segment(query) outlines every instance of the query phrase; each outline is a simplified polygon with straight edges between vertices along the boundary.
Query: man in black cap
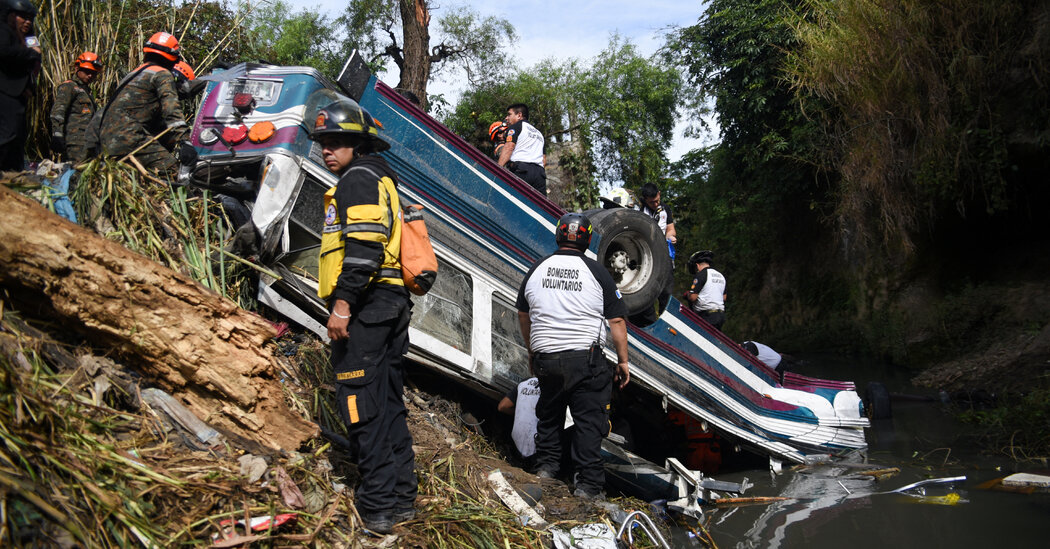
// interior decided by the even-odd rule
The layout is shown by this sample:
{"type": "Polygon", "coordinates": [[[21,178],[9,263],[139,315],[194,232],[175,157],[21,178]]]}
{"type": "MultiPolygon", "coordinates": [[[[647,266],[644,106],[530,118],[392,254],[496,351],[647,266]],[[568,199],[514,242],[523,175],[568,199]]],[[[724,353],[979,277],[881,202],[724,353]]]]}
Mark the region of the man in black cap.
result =
{"type": "Polygon", "coordinates": [[[689,302],[692,309],[703,319],[716,328],[720,330],[725,321],[726,280],[722,274],[711,267],[710,263],[713,259],[714,253],[709,250],[702,250],[691,255],[688,262],[689,273],[695,276],[689,289],[685,295],[685,299],[689,302]]]}

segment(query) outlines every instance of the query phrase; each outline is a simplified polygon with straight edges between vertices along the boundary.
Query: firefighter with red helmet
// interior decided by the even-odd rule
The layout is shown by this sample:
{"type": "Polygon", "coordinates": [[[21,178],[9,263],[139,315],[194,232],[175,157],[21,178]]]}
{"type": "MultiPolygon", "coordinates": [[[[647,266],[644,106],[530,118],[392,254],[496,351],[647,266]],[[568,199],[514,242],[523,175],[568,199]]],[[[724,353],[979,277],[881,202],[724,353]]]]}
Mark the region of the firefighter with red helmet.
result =
{"type": "Polygon", "coordinates": [[[389,148],[371,115],[352,99],[342,98],[319,109],[310,138],[318,143],[326,167],[340,178],[336,186],[326,191],[318,274],[318,296],[329,303],[330,313],[327,323],[338,410],[347,427],[348,439],[355,452],[362,481],[355,493],[355,505],[366,528],[380,534],[390,533],[394,524],[414,518],[417,488],[412,437],[406,424],[407,413],[403,400],[403,354],[407,352],[411,302],[401,274],[400,252],[402,221],[395,172],[378,153],[389,148]]]}
{"type": "Polygon", "coordinates": [[[507,121],[496,121],[489,126],[488,133],[490,140],[494,142],[494,147],[493,154],[498,159],[505,144],[506,140],[506,133],[508,126],[507,121]]]}
{"type": "Polygon", "coordinates": [[[104,66],[95,52],[82,52],[75,61],[73,78],[61,83],[56,90],[54,103],[50,112],[51,130],[51,150],[55,153],[75,162],[81,162],[96,153],[88,147],[86,132],[96,109],[96,103],[90,86],[104,66]]]}
{"type": "Polygon", "coordinates": [[[182,113],[175,77],[172,73],[182,54],[178,39],[166,32],[156,32],[143,46],[144,62],[121,81],[114,96],[101,114],[100,135],[102,154],[120,157],[131,154],[147,169],[160,172],[174,172],[177,168],[177,161],[172,151],[188,134],[190,129],[182,113]]]}
{"type": "Polygon", "coordinates": [[[535,459],[538,477],[553,477],[558,474],[560,465],[560,435],[566,408],[570,409],[575,425],[571,454],[575,469],[575,496],[592,499],[603,493],[605,476],[600,447],[602,438],[610,431],[609,410],[614,379],[622,389],[629,382],[628,351],[626,320],[627,310],[611,274],[594,260],[584,255],[589,246],[593,229],[588,218],[580,213],[568,213],[559,220],[555,232],[558,250],[535,263],[526,275],[519,290],[517,301],[520,328],[528,349],[531,372],[539,378],[540,397],[535,410],[538,418],[535,459]],[[604,356],[607,323],[618,361],[615,368],[610,368],[604,356]]]}

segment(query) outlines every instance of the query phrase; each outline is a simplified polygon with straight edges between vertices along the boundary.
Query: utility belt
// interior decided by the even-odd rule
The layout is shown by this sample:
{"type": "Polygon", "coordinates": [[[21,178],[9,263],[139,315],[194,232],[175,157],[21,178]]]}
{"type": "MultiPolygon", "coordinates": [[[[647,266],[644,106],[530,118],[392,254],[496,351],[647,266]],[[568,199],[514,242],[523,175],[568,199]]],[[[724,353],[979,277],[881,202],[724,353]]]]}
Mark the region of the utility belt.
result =
{"type": "Polygon", "coordinates": [[[605,365],[603,347],[596,341],[590,348],[582,350],[578,350],[549,353],[535,353],[534,358],[540,360],[566,360],[586,358],[588,366],[593,367],[605,365]]]}
{"type": "Polygon", "coordinates": [[[552,360],[569,359],[587,357],[591,353],[590,349],[585,349],[583,350],[566,351],[550,353],[535,353],[535,358],[543,360],[552,360]]]}
{"type": "Polygon", "coordinates": [[[514,171],[520,167],[524,169],[525,165],[532,165],[538,167],[542,169],[542,165],[538,163],[525,162],[519,161],[510,161],[505,165],[510,171],[514,171]]]}
{"type": "Polygon", "coordinates": [[[710,309],[712,310],[707,310],[699,311],[703,314],[708,314],[721,313],[725,311],[722,309],[710,309]]]}

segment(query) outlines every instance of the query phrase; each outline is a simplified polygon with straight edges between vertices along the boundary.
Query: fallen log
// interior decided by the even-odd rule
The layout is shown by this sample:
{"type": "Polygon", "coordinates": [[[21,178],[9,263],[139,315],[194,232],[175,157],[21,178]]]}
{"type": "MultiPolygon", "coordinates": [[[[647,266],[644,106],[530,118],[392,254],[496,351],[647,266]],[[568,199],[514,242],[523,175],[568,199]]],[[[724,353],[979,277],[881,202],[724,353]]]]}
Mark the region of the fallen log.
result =
{"type": "Polygon", "coordinates": [[[36,299],[45,302],[68,325],[76,327],[91,343],[110,347],[145,378],[171,394],[209,425],[274,450],[297,450],[301,443],[317,434],[317,426],[290,409],[279,379],[280,367],[268,341],[276,334],[272,326],[260,317],[241,308],[190,279],[52,213],[31,200],[0,185],[0,284],[22,300],[36,299]]]}

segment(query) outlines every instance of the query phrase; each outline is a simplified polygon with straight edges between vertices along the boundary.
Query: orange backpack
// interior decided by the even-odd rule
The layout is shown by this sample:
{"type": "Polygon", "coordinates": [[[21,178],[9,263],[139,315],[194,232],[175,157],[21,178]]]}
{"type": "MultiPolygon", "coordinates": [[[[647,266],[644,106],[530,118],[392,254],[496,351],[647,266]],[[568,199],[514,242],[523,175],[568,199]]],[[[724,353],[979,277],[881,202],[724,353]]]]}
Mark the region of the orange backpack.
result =
{"type": "Polygon", "coordinates": [[[402,268],[402,277],[405,285],[414,295],[421,296],[427,293],[436,281],[438,269],[437,259],[427,232],[422,213],[423,209],[422,205],[415,204],[404,207],[403,212],[401,235],[400,257],[402,268]]]}

